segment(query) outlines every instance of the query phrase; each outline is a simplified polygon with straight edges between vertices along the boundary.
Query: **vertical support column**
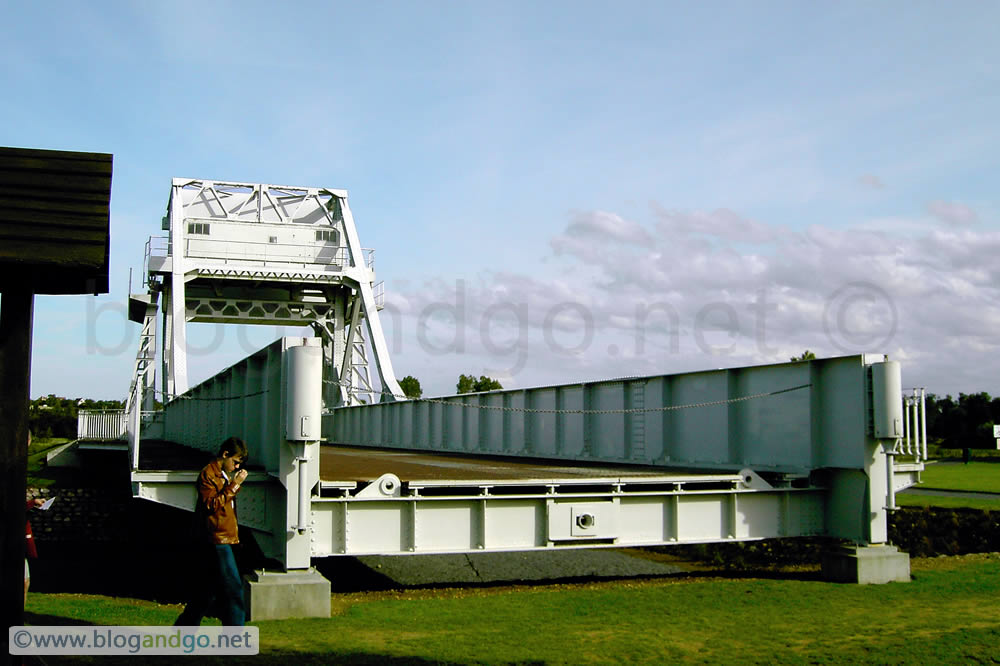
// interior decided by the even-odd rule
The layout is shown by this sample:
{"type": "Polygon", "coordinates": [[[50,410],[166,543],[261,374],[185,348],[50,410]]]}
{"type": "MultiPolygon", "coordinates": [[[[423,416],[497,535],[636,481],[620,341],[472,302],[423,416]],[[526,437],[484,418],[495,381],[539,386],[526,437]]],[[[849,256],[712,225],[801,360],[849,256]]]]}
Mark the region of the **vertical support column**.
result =
{"type": "Polygon", "coordinates": [[[284,433],[279,462],[280,476],[287,493],[286,512],[278,518],[284,523],[272,525],[272,534],[287,534],[285,564],[287,569],[303,569],[309,567],[311,552],[311,492],[319,480],[319,447],[322,407],[322,348],[316,345],[291,346],[284,351],[282,368],[284,433]]]}
{"type": "Polygon", "coordinates": [[[157,315],[158,307],[152,303],[147,309],[146,317],[143,326],[147,330],[148,340],[146,346],[148,356],[142,389],[142,402],[140,409],[144,411],[153,411],[155,407],[155,391],[157,336],[157,315]]]}
{"type": "Polygon", "coordinates": [[[186,357],[186,307],[185,290],[186,252],[182,188],[174,183],[170,205],[170,233],[173,256],[171,264],[172,268],[170,280],[170,327],[172,338],[169,348],[164,350],[170,354],[169,370],[170,374],[167,378],[168,392],[173,396],[186,392],[188,388],[186,357]]]}
{"type": "MultiPolygon", "coordinates": [[[[284,438],[280,445],[279,478],[285,488],[285,511],[268,512],[272,517],[271,533],[286,536],[284,564],[286,570],[281,572],[258,570],[249,576],[246,585],[249,619],[253,621],[299,617],[330,617],[330,583],[310,566],[312,530],[311,510],[312,490],[319,481],[318,471],[320,416],[322,412],[322,377],[323,355],[321,346],[303,345],[283,349],[281,404],[284,408],[284,438]]],[[[269,369],[265,368],[263,375],[269,375],[269,369]]]]}
{"type": "Polygon", "coordinates": [[[346,239],[354,265],[348,273],[357,278],[359,294],[364,306],[365,324],[367,328],[377,370],[383,390],[382,400],[396,400],[390,395],[402,395],[403,392],[396,379],[378,314],[371,283],[372,272],[366,267],[352,213],[346,199],[341,199],[341,208],[346,239]]]}
{"type": "Polygon", "coordinates": [[[361,404],[358,395],[354,390],[357,386],[353,370],[354,340],[359,322],[361,299],[356,294],[347,323],[347,335],[344,348],[344,353],[341,364],[340,377],[340,393],[344,405],[361,404]]]}
{"type": "Polygon", "coordinates": [[[535,446],[533,429],[534,413],[530,411],[534,406],[534,392],[530,389],[525,389],[524,394],[523,432],[524,443],[519,453],[529,455],[533,454],[535,446]]]}
{"type": "Polygon", "coordinates": [[[622,436],[623,444],[623,457],[627,460],[632,460],[635,444],[633,434],[633,427],[634,416],[630,411],[634,406],[632,390],[632,382],[626,381],[622,381],[622,404],[624,411],[622,420],[623,430],[622,436]]]}
{"type": "Polygon", "coordinates": [[[927,451],[926,417],[926,410],[925,405],[926,397],[924,388],[920,388],[920,426],[921,430],[920,453],[922,457],[922,460],[926,461],[928,456],[927,451]]]}
{"type": "MultiPolygon", "coordinates": [[[[737,464],[745,467],[748,463],[744,441],[740,434],[740,427],[745,403],[733,401],[726,406],[726,417],[725,421],[727,436],[727,461],[731,464],[737,464]]],[[[726,399],[732,400],[740,395],[740,383],[741,375],[739,370],[729,368],[726,372],[726,399]]]]}
{"type": "Polygon", "coordinates": [[[0,469],[3,524],[0,543],[0,569],[4,626],[23,625],[23,562],[25,554],[25,497],[28,442],[28,415],[33,316],[33,294],[28,291],[15,291],[7,290],[0,299],[0,375],[3,379],[3,389],[0,393],[0,469]]]}
{"type": "MultiPolygon", "coordinates": [[[[909,555],[888,544],[887,517],[894,504],[892,481],[893,469],[892,453],[903,435],[904,407],[902,398],[900,365],[896,362],[887,361],[871,365],[872,432],[865,443],[865,476],[857,479],[861,496],[867,516],[867,545],[842,546],[824,555],[822,567],[824,577],[834,581],[868,584],[880,584],[890,582],[906,582],[910,580],[909,555]]],[[[839,509],[845,512],[849,508],[845,506],[839,509]]]]}
{"type": "Polygon", "coordinates": [[[504,393],[502,396],[502,404],[503,408],[501,420],[501,448],[502,452],[507,453],[511,451],[513,446],[512,442],[511,427],[511,393],[504,393]]]}
{"type": "MultiPolygon", "coordinates": [[[[667,464],[671,461],[672,449],[674,438],[673,426],[675,421],[674,416],[674,411],[669,409],[664,409],[661,413],[661,419],[660,423],[661,433],[661,449],[659,457],[657,461],[660,464],[667,464]]],[[[664,407],[668,407],[673,405],[672,386],[671,380],[669,376],[665,376],[658,379],[661,388],[660,405],[664,407]]]]}
{"type": "Polygon", "coordinates": [[[555,387],[555,407],[556,411],[555,418],[555,451],[557,456],[565,455],[565,388],[561,387],[555,387]]]}
{"type": "Polygon", "coordinates": [[[171,366],[173,359],[169,351],[173,346],[172,317],[172,300],[170,288],[166,287],[162,293],[162,329],[160,355],[161,365],[160,380],[161,402],[165,404],[170,401],[171,387],[168,379],[172,373],[171,366]]]}

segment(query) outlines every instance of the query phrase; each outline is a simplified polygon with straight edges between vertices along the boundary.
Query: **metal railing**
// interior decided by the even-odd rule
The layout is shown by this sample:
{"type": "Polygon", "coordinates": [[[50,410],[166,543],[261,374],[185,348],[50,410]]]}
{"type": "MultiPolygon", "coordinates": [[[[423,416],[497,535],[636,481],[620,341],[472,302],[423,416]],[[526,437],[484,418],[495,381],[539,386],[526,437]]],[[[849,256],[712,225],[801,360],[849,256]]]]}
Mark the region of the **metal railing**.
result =
{"type": "Polygon", "coordinates": [[[78,417],[77,438],[81,440],[126,440],[127,412],[123,409],[119,410],[78,410],[78,417]]]}
{"type": "MultiPolygon", "coordinates": [[[[317,264],[327,266],[351,266],[349,247],[320,244],[275,243],[254,241],[226,240],[207,238],[187,237],[185,241],[185,257],[217,259],[228,261],[317,264]]],[[[172,254],[170,239],[165,236],[151,236],[146,244],[145,261],[144,270],[148,273],[149,257],[166,257],[172,254]]],[[[374,270],[375,250],[363,247],[361,259],[369,270],[374,270]]]]}

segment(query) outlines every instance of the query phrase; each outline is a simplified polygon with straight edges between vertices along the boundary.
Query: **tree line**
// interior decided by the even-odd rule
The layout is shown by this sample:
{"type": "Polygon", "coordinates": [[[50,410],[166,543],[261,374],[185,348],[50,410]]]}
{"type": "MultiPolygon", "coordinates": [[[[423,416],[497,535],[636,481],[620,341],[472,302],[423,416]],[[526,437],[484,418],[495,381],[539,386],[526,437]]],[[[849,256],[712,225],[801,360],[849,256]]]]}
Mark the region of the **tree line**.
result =
{"type": "Polygon", "coordinates": [[[29,401],[29,427],[36,438],[66,438],[75,439],[77,432],[77,418],[79,410],[91,410],[124,409],[124,401],[108,400],[96,400],[80,398],[67,398],[51,394],[29,401]]]}
{"type": "Polygon", "coordinates": [[[993,435],[993,426],[1000,423],[1000,397],[992,398],[989,393],[980,392],[971,394],[959,393],[957,400],[948,394],[942,398],[930,393],[926,397],[926,420],[928,441],[936,443],[945,448],[996,448],[996,440],[993,435]]]}
{"type": "MultiPolygon", "coordinates": [[[[498,380],[484,375],[477,377],[472,374],[460,374],[456,386],[456,393],[460,394],[476,392],[482,392],[503,389],[502,385],[498,380]]],[[[400,386],[407,398],[415,399],[422,397],[422,389],[419,380],[408,374],[399,381],[400,386]]]]}

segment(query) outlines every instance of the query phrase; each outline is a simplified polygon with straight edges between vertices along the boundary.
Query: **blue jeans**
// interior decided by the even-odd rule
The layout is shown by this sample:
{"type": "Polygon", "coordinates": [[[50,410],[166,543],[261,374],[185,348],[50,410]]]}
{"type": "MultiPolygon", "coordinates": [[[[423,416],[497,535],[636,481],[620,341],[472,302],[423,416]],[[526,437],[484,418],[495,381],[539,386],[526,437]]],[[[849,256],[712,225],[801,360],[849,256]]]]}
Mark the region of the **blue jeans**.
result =
{"type": "Polygon", "coordinates": [[[198,626],[214,603],[218,603],[219,617],[224,626],[243,626],[245,622],[245,610],[242,580],[238,570],[231,544],[206,546],[199,564],[200,575],[196,576],[194,591],[185,609],[174,624],[180,626],[198,626]]]}

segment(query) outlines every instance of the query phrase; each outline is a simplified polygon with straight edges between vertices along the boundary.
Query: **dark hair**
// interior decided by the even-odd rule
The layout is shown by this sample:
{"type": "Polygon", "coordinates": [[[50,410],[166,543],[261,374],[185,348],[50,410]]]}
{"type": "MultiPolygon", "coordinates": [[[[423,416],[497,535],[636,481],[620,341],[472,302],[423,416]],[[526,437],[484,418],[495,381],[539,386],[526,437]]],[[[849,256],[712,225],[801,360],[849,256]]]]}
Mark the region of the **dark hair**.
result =
{"type": "Polygon", "coordinates": [[[220,457],[224,457],[233,455],[237,455],[241,457],[246,457],[248,452],[246,444],[243,440],[235,437],[230,437],[222,443],[219,452],[220,457]]]}

